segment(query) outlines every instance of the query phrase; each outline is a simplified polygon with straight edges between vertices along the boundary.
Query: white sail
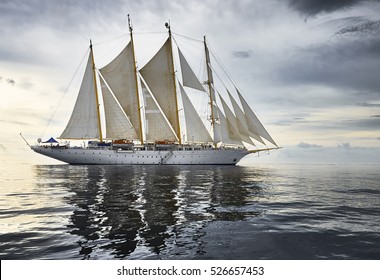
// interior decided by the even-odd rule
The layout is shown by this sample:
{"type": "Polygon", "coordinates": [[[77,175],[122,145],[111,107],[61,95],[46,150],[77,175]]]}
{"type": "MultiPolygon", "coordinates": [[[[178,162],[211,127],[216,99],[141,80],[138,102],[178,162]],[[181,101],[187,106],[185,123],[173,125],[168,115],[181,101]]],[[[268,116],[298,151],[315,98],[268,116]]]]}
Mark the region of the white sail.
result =
{"type": "MultiPolygon", "coordinates": [[[[215,107],[218,115],[218,119],[219,121],[215,123],[215,128],[217,131],[217,133],[220,137],[221,143],[226,144],[239,145],[243,145],[240,139],[240,137],[234,138],[236,139],[231,139],[231,131],[230,131],[228,122],[226,118],[221,111],[219,107],[215,107]]],[[[235,136],[239,133],[235,132],[235,136]]]]}
{"type": "Polygon", "coordinates": [[[213,130],[213,142],[215,143],[219,143],[223,141],[222,135],[222,131],[220,118],[219,114],[220,115],[218,107],[214,104],[213,104],[214,120],[215,118],[214,125],[212,128],[213,130]]]}
{"type": "Polygon", "coordinates": [[[210,100],[209,102],[211,110],[210,118],[212,126],[213,134],[214,145],[220,144],[224,141],[223,134],[227,128],[227,124],[222,125],[220,118],[222,118],[222,114],[216,104],[215,91],[213,81],[213,75],[211,66],[210,62],[210,58],[209,51],[207,46],[205,36],[204,38],[205,58],[206,62],[207,78],[208,78],[207,82],[209,91],[208,92],[210,100]]]}
{"type": "Polygon", "coordinates": [[[182,75],[183,85],[189,87],[202,91],[205,91],[201,83],[192,70],[179,48],[178,49],[178,50],[180,61],[182,75]]]}
{"type": "Polygon", "coordinates": [[[227,92],[231,101],[235,114],[236,118],[238,122],[238,129],[241,134],[252,137],[254,139],[265,145],[265,143],[258,134],[249,130],[247,121],[244,113],[240,107],[232,96],[228,90],[227,91],[227,92]]]}
{"type": "Polygon", "coordinates": [[[248,143],[250,143],[248,139],[245,139],[250,137],[246,137],[245,136],[243,140],[240,133],[239,134],[238,126],[238,122],[236,118],[233,114],[233,113],[219,93],[219,97],[222,104],[223,110],[224,110],[227,124],[227,130],[231,139],[237,141],[244,141],[248,143]]]}
{"type": "Polygon", "coordinates": [[[104,106],[106,125],[106,139],[136,139],[138,138],[135,130],[127,116],[114,96],[114,94],[104,80],[102,76],[100,81],[102,92],[104,106]]]}
{"type": "Polygon", "coordinates": [[[238,90],[236,89],[238,95],[242,105],[244,111],[248,126],[250,131],[258,134],[263,138],[267,140],[271,143],[277,147],[279,147],[278,146],[264,127],[246,101],[238,90]]]}
{"type": "Polygon", "coordinates": [[[133,126],[135,131],[135,135],[133,139],[138,139],[140,134],[141,125],[140,124],[139,110],[138,91],[136,82],[135,63],[133,56],[133,50],[130,42],[113,61],[99,70],[129,119],[133,126]]]}
{"type": "Polygon", "coordinates": [[[213,88],[214,82],[213,78],[213,74],[210,61],[210,56],[208,48],[206,44],[206,42],[204,45],[205,49],[206,63],[206,67],[208,75],[208,79],[209,85],[211,85],[209,90],[210,90],[211,97],[214,102],[216,100],[215,93],[215,89],[213,88]]]}
{"type": "Polygon", "coordinates": [[[98,117],[95,86],[93,67],[91,56],[91,52],[87,62],[86,68],[82,82],[75,105],[72,114],[68,123],[65,129],[59,138],[66,139],[94,139],[99,138],[100,132],[98,124],[98,117]]]}
{"type": "Polygon", "coordinates": [[[144,79],[140,79],[144,101],[145,107],[145,124],[146,140],[149,141],[161,140],[178,141],[176,135],[162,111],[160,109],[159,105],[155,99],[153,95],[143,80],[144,79]]]}
{"type": "MultiPolygon", "coordinates": [[[[175,88],[174,77],[175,74],[172,71],[173,59],[171,51],[171,43],[169,37],[161,48],[151,60],[139,71],[158,103],[163,112],[176,133],[179,131],[178,112],[175,88]]],[[[179,140],[180,135],[176,135],[179,140]]]]}
{"type": "Polygon", "coordinates": [[[212,139],[203,122],[191,102],[181,84],[179,84],[182,99],[183,107],[185,118],[187,137],[187,141],[196,142],[212,142],[212,139]]]}

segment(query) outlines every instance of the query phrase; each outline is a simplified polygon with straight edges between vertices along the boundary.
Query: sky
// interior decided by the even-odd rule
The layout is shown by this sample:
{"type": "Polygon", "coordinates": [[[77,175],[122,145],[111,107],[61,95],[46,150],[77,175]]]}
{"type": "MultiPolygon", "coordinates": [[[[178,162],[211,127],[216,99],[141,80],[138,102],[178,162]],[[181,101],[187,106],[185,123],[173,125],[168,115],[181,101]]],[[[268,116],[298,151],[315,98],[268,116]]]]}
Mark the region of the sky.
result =
{"type": "MultiPolygon", "coordinates": [[[[282,149],[260,157],[260,162],[321,163],[380,163],[380,0],[338,0],[327,1],[307,0],[207,0],[180,1],[154,0],[117,0],[113,1],[89,0],[73,0],[47,1],[39,0],[0,0],[0,128],[0,156],[19,159],[32,162],[44,162],[42,156],[32,154],[19,135],[20,131],[32,145],[38,137],[45,139],[59,136],[68,121],[80,83],[82,71],[80,67],[91,39],[94,43],[95,58],[98,67],[107,64],[128,41],[127,13],[131,15],[135,34],[137,63],[140,68],[147,62],[155,50],[159,48],[166,33],[164,23],[170,20],[173,33],[201,40],[205,34],[211,46],[269,132],[282,149]]],[[[184,37],[173,35],[180,41],[184,37]]]]}

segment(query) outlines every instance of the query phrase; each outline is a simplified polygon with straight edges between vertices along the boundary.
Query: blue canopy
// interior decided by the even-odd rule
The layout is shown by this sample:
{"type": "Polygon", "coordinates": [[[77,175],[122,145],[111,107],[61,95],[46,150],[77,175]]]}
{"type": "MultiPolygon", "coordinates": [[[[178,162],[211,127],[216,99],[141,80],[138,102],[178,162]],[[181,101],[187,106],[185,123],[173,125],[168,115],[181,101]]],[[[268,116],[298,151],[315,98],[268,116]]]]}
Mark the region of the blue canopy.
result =
{"type": "Polygon", "coordinates": [[[57,141],[52,137],[48,140],[41,143],[58,143],[58,141],[57,141]]]}

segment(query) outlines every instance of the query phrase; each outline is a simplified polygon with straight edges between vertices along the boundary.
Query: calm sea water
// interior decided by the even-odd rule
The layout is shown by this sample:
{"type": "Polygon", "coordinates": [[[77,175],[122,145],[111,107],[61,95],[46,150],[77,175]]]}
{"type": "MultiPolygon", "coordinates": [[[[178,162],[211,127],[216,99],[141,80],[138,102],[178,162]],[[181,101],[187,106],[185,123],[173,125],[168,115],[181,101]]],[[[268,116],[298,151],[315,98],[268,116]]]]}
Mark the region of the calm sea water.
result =
{"type": "Polygon", "coordinates": [[[62,165],[3,165],[0,169],[0,259],[294,259],[380,259],[380,165],[264,165],[249,167],[193,166],[76,166],[62,165]]]}

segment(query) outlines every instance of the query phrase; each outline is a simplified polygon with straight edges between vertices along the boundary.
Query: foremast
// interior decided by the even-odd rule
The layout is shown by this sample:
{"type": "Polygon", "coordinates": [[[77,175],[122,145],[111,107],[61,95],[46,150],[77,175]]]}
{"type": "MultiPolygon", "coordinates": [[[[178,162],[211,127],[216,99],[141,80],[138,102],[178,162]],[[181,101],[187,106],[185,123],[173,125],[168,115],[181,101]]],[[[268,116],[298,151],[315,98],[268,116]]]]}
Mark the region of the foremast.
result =
{"type": "Polygon", "coordinates": [[[137,105],[139,121],[139,136],[141,144],[143,144],[143,133],[142,122],[141,109],[139,93],[138,88],[138,84],[137,75],[138,75],[137,71],[135,53],[134,49],[133,32],[133,28],[131,22],[130,16],[128,13],[128,21],[130,36],[130,40],[131,44],[133,61],[134,69],[134,78],[136,91],[137,105]]]}
{"type": "MultiPolygon", "coordinates": [[[[209,100],[211,111],[210,117],[211,127],[214,132],[215,130],[215,123],[214,102],[214,98],[213,81],[213,77],[211,67],[210,57],[206,41],[206,36],[204,36],[205,60],[206,59],[207,78],[206,82],[209,90],[209,96],[210,102],[209,100]]],[[[213,137],[213,142],[215,149],[217,146],[217,142],[215,141],[215,137],[213,137]]],[[[215,131],[214,134],[215,136],[215,131]]]]}
{"type": "Polygon", "coordinates": [[[165,23],[166,28],[168,29],[169,39],[169,57],[170,55],[172,59],[170,59],[170,66],[172,74],[172,80],[174,91],[174,95],[176,112],[176,116],[177,122],[178,124],[176,133],[178,138],[179,144],[182,144],[182,140],[180,128],[179,112],[178,101],[176,86],[176,81],[174,65],[174,61],[172,43],[172,35],[171,30],[170,23],[165,23]]]}
{"type": "Polygon", "coordinates": [[[96,71],[94,58],[93,51],[92,41],[90,39],[90,53],[92,62],[92,66],[94,83],[95,95],[96,103],[97,117],[99,132],[99,139],[101,143],[103,140],[101,124],[100,111],[100,106],[98,94],[97,84],[96,75],[96,71]]]}

